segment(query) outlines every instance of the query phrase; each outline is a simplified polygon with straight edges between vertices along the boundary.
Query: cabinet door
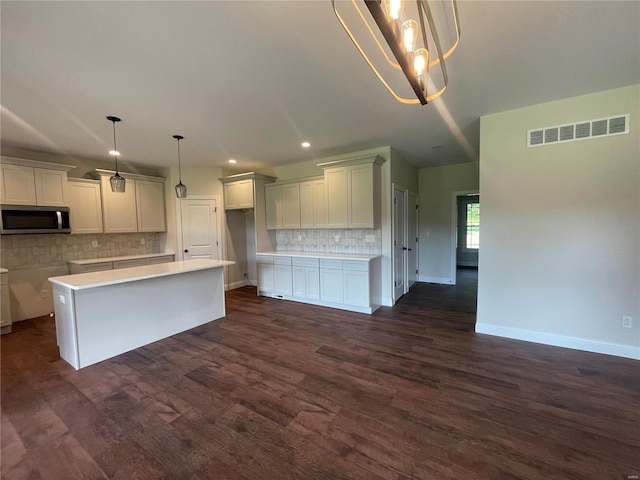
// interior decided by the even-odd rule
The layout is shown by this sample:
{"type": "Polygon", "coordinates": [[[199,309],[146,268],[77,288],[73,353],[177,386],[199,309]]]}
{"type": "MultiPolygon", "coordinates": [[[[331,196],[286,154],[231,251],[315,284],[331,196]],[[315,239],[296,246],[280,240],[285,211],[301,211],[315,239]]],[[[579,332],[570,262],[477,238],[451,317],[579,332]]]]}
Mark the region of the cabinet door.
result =
{"type": "Polygon", "coordinates": [[[246,180],[242,180],[237,182],[238,186],[238,208],[254,208],[253,185],[253,179],[248,179],[246,180]]]}
{"type": "Polygon", "coordinates": [[[258,290],[265,292],[274,292],[274,265],[269,263],[263,263],[257,262],[258,286],[258,290]]]}
{"type": "Polygon", "coordinates": [[[135,181],[128,179],[125,186],[125,192],[112,192],[108,176],[103,176],[101,179],[101,187],[104,225],[104,233],[128,233],[137,231],[136,196],[136,188],[135,181]]]}
{"type": "Polygon", "coordinates": [[[239,190],[237,182],[233,182],[229,183],[224,183],[224,199],[225,209],[237,209],[239,204],[239,190]]]}
{"type": "Polygon", "coordinates": [[[327,205],[327,226],[330,228],[348,228],[348,208],[347,204],[348,198],[348,171],[347,167],[338,167],[325,170],[325,182],[327,205]]]}
{"type": "Polygon", "coordinates": [[[300,228],[315,228],[314,210],[315,208],[314,195],[314,181],[308,181],[306,182],[301,182],[299,186],[300,210],[300,228]]]}
{"type": "Polygon", "coordinates": [[[67,176],[67,172],[65,171],[34,168],[36,199],[37,205],[48,206],[64,206],[68,205],[67,176]]]}
{"type": "Polygon", "coordinates": [[[100,183],[87,181],[75,181],[71,180],[68,185],[69,195],[69,203],[71,219],[72,234],[79,234],[102,233],[103,229],[102,208],[101,204],[100,183]]]}
{"type": "Polygon", "coordinates": [[[348,204],[348,224],[349,228],[374,228],[373,195],[373,164],[362,164],[348,167],[349,172],[348,177],[349,182],[348,189],[349,193],[348,204]]]}
{"type": "Polygon", "coordinates": [[[335,269],[326,269],[320,268],[320,298],[322,301],[343,304],[343,271],[335,269]]]}
{"type": "Polygon", "coordinates": [[[137,221],[137,230],[140,232],[162,232],[166,230],[164,192],[164,185],[160,182],[141,180],[136,180],[136,199],[137,221]]]}
{"type": "Polygon", "coordinates": [[[316,300],[320,298],[320,283],[319,270],[318,268],[306,267],[306,298],[312,299],[316,299],[316,300]]]}
{"type": "Polygon", "coordinates": [[[307,271],[307,267],[297,267],[293,266],[293,296],[304,298],[307,296],[307,277],[306,279],[307,271]]]}
{"type": "Polygon", "coordinates": [[[132,260],[126,260],[114,261],[113,264],[113,269],[118,269],[129,268],[133,267],[144,266],[146,263],[145,259],[134,259],[132,260]]]}
{"type": "Polygon", "coordinates": [[[4,204],[25,205],[36,205],[36,198],[34,174],[34,168],[22,166],[6,164],[1,164],[0,171],[0,203],[4,204]]]}
{"type": "Polygon", "coordinates": [[[279,294],[286,295],[292,295],[292,267],[289,265],[282,265],[274,264],[274,292],[279,294]]]}
{"type": "Polygon", "coordinates": [[[328,228],[327,205],[327,200],[324,180],[317,180],[313,182],[313,194],[314,216],[314,228],[328,228]]]}
{"type": "Polygon", "coordinates": [[[282,186],[265,186],[266,221],[266,228],[272,230],[278,229],[282,228],[282,186]]]}
{"type": "Polygon", "coordinates": [[[282,185],[282,228],[289,229],[293,229],[300,228],[300,196],[299,183],[282,185]]]}
{"type": "Polygon", "coordinates": [[[351,270],[343,270],[344,284],[344,303],[348,305],[367,307],[369,306],[369,276],[368,272],[351,270]]]}

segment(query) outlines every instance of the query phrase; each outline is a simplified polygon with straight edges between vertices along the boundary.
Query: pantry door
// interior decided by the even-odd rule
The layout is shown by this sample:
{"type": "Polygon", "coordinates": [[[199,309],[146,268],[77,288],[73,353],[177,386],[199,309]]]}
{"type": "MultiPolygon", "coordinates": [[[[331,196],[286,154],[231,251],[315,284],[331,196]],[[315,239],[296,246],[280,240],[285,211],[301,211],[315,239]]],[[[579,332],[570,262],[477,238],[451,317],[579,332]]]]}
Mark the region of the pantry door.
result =
{"type": "Polygon", "coordinates": [[[211,199],[180,199],[182,251],[180,256],[185,260],[199,258],[203,258],[217,260],[221,259],[218,220],[218,200],[209,198],[211,199]]]}

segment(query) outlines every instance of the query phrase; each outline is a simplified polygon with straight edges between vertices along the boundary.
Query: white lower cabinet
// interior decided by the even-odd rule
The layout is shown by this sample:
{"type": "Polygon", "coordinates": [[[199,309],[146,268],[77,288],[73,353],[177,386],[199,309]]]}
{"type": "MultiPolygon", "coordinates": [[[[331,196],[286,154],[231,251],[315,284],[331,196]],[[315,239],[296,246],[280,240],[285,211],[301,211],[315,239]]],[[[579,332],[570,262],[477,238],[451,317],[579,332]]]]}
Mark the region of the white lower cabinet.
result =
{"type": "Polygon", "coordinates": [[[368,262],[361,262],[345,261],[343,267],[344,303],[348,305],[360,306],[362,307],[369,306],[370,302],[370,285],[368,267],[368,262]]]}
{"type": "Polygon", "coordinates": [[[370,259],[354,260],[326,258],[314,258],[310,256],[296,256],[257,254],[258,276],[258,294],[272,297],[366,313],[372,313],[380,304],[371,300],[380,294],[372,292],[375,283],[369,275],[375,275],[376,269],[370,267],[372,261],[379,266],[379,261],[370,259]]]}
{"type": "Polygon", "coordinates": [[[291,257],[274,257],[274,293],[281,295],[286,295],[290,296],[293,294],[292,287],[292,274],[291,257]]]}
{"type": "Polygon", "coordinates": [[[274,272],[273,257],[271,256],[257,255],[258,292],[273,293],[274,291],[274,272]]]}
{"type": "Polygon", "coordinates": [[[322,301],[333,303],[343,303],[343,281],[342,260],[332,260],[320,259],[320,297],[322,301]]]}
{"type": "Polygon", "coordinates": [[[319,300],[320,296],[319,259],[293,258],[292,262],[293,266],[293,296],[295,297],[319,300]]]}

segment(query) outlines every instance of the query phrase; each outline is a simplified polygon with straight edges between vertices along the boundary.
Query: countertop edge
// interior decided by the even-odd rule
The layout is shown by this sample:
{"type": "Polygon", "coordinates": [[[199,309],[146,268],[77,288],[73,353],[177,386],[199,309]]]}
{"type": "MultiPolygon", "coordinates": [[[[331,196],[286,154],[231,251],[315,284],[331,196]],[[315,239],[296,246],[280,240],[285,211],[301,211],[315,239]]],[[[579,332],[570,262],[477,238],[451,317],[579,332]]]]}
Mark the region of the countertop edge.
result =
{"type": "Polygon", "coordinates": [[[207,261],[204,264],[202,260],[189,260],[153,265],[148,265],[114,270],[67,275],[47,278],[51,283],[66,287],[76,291],[106,286],[132,282],[208,269],[221,268],[236,263],[232,261],[207,261]]]}
{"type": "Polygon", "coordinates": [[[165,256],[176,255],[174,252],[163,252],[165,253],[160,253],[140,254],[110,257],[96,258],[76,260],[69,260],[67,264],[82,265],[120,261],[133,260],[145,258],[153,258],[165,256]]]}
{"type": "Polygon", "coordinates": [[[263,255],[287,257],[310,258],[325,259],[346,260],[369,261],[382,257],[382,254],[358,254],[319,252],[307,252],[285,251],[276,251],[274,252],[259,252],[255,255],[263,255]]]}

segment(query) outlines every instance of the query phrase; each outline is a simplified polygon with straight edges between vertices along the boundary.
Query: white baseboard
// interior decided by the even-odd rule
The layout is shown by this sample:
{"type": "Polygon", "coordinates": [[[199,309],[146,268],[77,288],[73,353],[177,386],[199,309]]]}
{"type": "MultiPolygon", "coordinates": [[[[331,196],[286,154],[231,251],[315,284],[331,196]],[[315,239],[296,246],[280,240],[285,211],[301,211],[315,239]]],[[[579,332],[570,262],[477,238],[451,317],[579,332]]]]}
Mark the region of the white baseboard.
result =
{"type": "Polygon", "coordinates": [[[242,281],[235,282],[228,284],[225,285],[225,290],[232,290],[234,289],[243,287],[247,285],[247,281],[246,280],[242,280],[242,281]]]}
{"type": "Polygon", "coordinates": [[[541,332],[530,331],[521,329],[478,323],[475,327],[476,333],[485,334],[549,345],[604,354],[633,359],[640,360],[640,348],[636,347],[565,336],[541,332]]]}
{"type": "Polygon", "coordinates": [[[452,279],[449,277],[439,277],[423,276],[419,276],[418,279],[421,283],[422,282],[451,285],[453,284],[452,279]]]}
{"type": "Polygon", "coordinates": [[[394,303],[392,299],[388,297],[384,297],[380,299],[380,304],[383,306],[387,306],[389,307],[394,305],[394,303]]]}

